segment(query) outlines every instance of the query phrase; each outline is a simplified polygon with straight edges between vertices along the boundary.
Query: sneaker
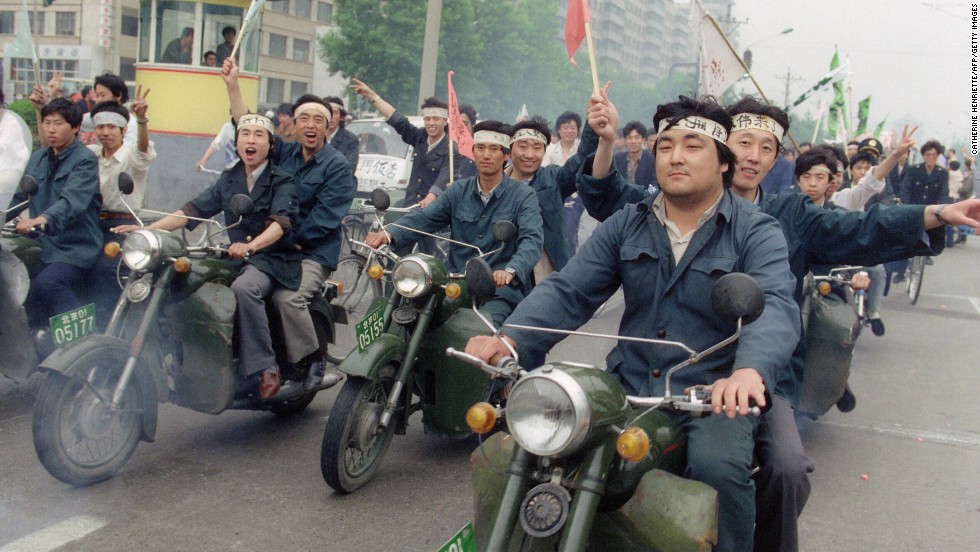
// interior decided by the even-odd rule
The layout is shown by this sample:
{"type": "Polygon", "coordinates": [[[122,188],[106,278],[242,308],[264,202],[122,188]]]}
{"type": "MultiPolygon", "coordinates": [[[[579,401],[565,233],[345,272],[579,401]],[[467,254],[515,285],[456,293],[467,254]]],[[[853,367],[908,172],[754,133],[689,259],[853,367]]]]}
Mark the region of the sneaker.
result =
{"type": "Polygon", "coordinates": [[[856,406],[856,397],[848,387],[845,387],[844,393],[841,398],[837,401],[836,405],[839,410],[844,413],[852,411],[856,406]]]}
{"type": "Polygon", "coordinates": [[[924,260],[925,265],[933,265],[934,263],[931,257],[926,257],[924,260]]]}
{"type": "Polygon", "coordinates": [[[872,331],[875,336],[883,336],[885,333],[885,326],[880,318],[876,318],[874,319],[870,319],[870,324],[872,331]]]}

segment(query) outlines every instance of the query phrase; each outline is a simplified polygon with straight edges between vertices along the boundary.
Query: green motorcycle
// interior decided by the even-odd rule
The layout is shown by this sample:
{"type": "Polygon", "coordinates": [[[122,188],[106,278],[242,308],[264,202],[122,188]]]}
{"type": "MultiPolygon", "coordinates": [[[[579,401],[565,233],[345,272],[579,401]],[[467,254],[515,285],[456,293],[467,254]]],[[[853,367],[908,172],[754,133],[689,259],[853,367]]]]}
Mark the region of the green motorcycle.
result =
{"type": "Polygon", "coordinates": [[[214,220],[193,219],[218,227],[217,231],[202,237],[199,245],[189,245],[180,236],[164,231],[141,229],[127,236],[120,250],[117,244],[107,244],[107,254],[121,253],[123,263],[132,271],[115,306],[104,335],[90,335],[68,344],[41,361],[40,369],[49,372],[36,400],[33,413],[33,440],[41,463],[53,477],[75,486],[90,485],[109,478],[125,465],[141,440],[151,442],[155,439],[159,403],[167,402],[212,415],[228,409],[267,410],[279,415],[291,415],[306,409],[317,392],[338,382],[324,373],[322,361],[333,338],[334,312],[329,301],[338,294],[335,284],[326,281],[309,306],[321,348],[296,365],[287,362],[281,326],[272,307],[269,311],[274,346],[283,381],[279,392],[264,401],[245,385],[236,367],[235,297],[229,286],[237,276],[242,265],[226,258],[225,248],[206,244],[209,238],[237,225],[254,208],[248,195],[232,197],[228,210],[238,216],[238,222],[221,229],[214,220]]]}
{"type": "MultiPolygon", "coordinates": [[[[701,387],[691,388],[682,396],[670,395],[670,378],[675,372],[738,340],[743,325],[757,319],[764,307],[764,294],[755,280],[745,274],[730,274],[718,279],[711,292],[716,314],[735,325],[734,335],[699,353],[678,342],[515,326],[526,329],[675,346],[685,349],[690,357],[668,371],[664,397],[629,397],[615,378],[599,368],[572,362],[552,362],[530,371],[520,370],[515,350],[512,358],[495,359],[494,365],[453,349],[445,353],[480,368],[494,377],[513,381],[505,408],[476,403],[466,416],[474,432],[487,434],[500,429],[504,418],[507,431],[494,432],[471,456],[475,506],[474,533],[479,551],[666,551],[709,550],[717,537],[717,494],[709,485],[680,477],[685,465],[685,439],[682,430],[663,411],[682,411],[694,416],[711,415],[710,394],[701,387]]],[[[480,269],[467,265],[467,287],[478,302],[490,296],[492,277],[487,266],[480,269]]]]}
{"type": "MultiPolygon", "coordinates": [[[[463,274],[450,274],[443,260],[426,254],[414,253],[400,257],[384,246],[376,250],[356,240],[356,245],[369,249],[388,263],[388,270],[377,264],[367,268],[374,278],[388,277],[388,295],[375,298],[363,319],[356,324],[356,345],[337,369],[348,376],[333,406],[324,433],[321,451],[321,471],[326,482],[337,491],[350,493],[367,483],[375,475],[394,434],[405,434],[410,415],[421,410],[424,428],[427,433],[453,438],[464,438],[472,435],[465,422],[466,411],[475,402],[488,400],[493,384],[486,374],[463,362],[445,357],[445,348],[463,344],[472,336],[487,333],[487,329],[471,309],[459,308],[467,304],[463,274]]],[[[494,237],[504,243],[514,239],[516,228],[510,221],[499,221],[494,228],[494,237]]],[[[391,203],[384,190],[375,190],[371,199],[381,222],[391,203]]],[[[481,258],[497,251],[483,252],[473,246],[454,242],[459,246],[473,247],[481,258]]]]}

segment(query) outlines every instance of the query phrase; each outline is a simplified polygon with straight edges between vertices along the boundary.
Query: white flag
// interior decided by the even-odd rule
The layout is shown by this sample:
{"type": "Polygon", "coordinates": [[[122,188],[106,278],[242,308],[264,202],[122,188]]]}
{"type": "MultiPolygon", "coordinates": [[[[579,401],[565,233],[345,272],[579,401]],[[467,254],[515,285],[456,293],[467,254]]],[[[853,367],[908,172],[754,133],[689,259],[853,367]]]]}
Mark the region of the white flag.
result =
{"type": "Polygon", "coordinates": [[[529,119],[529,114],[527,109],[526,104],[522,104],[522,107],[515,120],[515,122],[521,122],[529,119]]]}
{"type": "Polygon", "coordinates": [[[705,10],[701,2],[696,0],[692,5],[692,10],[697,10],[694,14],[700,30],[699,75],[698,95],[712,95],[719,98],[725,91],[745,74],[745,70],[738,56],[732,50],[713,19],[705,10]]]}

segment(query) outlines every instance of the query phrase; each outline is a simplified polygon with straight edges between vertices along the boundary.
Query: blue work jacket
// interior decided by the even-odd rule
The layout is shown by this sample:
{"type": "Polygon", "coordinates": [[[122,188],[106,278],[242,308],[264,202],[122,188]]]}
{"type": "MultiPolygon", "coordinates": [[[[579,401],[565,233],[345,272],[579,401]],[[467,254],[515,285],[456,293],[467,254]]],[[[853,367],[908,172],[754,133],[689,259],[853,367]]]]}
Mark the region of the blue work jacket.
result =
{"type": "Polygon", "coordinates": [[[952,202],[948,190],[949,174],[948,170],[937,164],[931,172],[927,171],[923,162],[912,166],[905,170],[897,192],[902,204],[909,205],[914,204],[923,205],[942,204],[952,202]]]}
{"type": "MultiPolygon", "coordinates": [[[[792,297],[795,281],[788,266],[786,244],[776,221],[726,189],[716,212],[695,233],[683,257],[675,264],[667,230],[652,212],[653,197],[620,210],[598,228],[562,271],[542,281],[508,318],[506,323],[574,330],[589,320],[595,310],[622,286],[625,308],[618,335],[678,341],[699,352],[734,334],[735,327],[715,316],[711,302],[711,286],[723,275],[739,271],[753,276],[764,290],[766,306],[761,318],[745,327],[739,341],[673,374],[670,391],[678,394],[691,385],[713,383],[740,368],[753,368],[761,375],[767,388],[772,387],[787,365],[800,333],[800,312],[792,297]]],[[[683,349],[668,346],[620,342],[607,357],[607,370],[621,381],[629,394],[649,397],[664,394],[666,370],[689,357],[683,349]]],[[[525,368],[542,363],[546,352],[565,336],[504,327],[503,332],[515,340],[525,368]]]]}

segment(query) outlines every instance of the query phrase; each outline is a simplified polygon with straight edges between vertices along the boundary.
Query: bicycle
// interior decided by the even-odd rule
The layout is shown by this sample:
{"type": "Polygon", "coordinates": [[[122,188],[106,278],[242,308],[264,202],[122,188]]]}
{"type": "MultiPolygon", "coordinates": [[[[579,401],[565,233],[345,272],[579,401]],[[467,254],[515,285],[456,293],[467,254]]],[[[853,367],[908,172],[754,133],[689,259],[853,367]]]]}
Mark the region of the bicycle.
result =
{"type": "Polygon", "coordinates": [[[921,287],[924,274],[926,257],[921,256],[917,256],[912,258],[909,262],[906,274],[908,285],[907,290],[911,305],[915,305],[920,294],[921,287]]]}

